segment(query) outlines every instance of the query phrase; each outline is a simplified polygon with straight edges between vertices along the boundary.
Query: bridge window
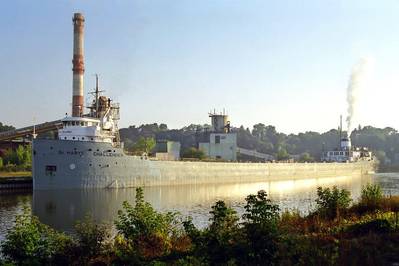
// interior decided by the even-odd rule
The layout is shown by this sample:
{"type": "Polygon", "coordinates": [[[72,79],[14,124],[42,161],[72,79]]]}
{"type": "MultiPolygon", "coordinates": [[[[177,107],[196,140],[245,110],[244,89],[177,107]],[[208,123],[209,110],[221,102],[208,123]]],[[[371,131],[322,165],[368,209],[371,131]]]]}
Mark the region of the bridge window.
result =
{"type": "Polygon", "coordinates": [[[75,139],[75,137],[72,138],[75,139]]]}
{"type": "Polygon", "coordinates": [[[56,171],[57,169],[55,168],[58,168],[54,165],[46,165],[45,170],[46,177],[47,176],[55,176],[56,171]]]}

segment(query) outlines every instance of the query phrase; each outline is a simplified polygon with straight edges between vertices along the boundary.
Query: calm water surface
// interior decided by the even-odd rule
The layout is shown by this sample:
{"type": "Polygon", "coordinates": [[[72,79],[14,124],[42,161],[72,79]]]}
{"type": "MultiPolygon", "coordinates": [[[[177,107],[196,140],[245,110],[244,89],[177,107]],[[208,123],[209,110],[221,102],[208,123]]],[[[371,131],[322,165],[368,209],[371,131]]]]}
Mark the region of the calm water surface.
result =
{"type": "MultiPolygon", "coordinates": [[[[200,227],[207,226],[210,208],[216,200],[224,200],[241,214],[245,203],[245,197],[249,194],[253,194],[262,189],[268,192],[271,199],[283,209],[298,209],[301,213],[306,213],[314,208],[315,204],[316,190],[318,186],[336,186],[348,189],[355,200],[360,196],[362,186],[370,182],[380,183],[386,195],[399,195],[399,173],[388,173],[362,176],[327,178],[318,178],[301,180],[278,181],[259,183],[171,186],[153,187],[144,188],[145,199],[151,203],[159,211],[178,211],[183,217],[192,216],[195,224],[200,227]]],[[[134,204],[135,188],[128,189],[75,190],[36,191],[27,193],[9,194],[0,194],[0,242],[4,237],[7,231],[13,224],[15,216],[22,211],[24,205],[30,206],[34,214],[38,216],[41,221],[59,230],[71,231],[76,220],[82,219],[86,214],[90,214],[99,222],[105,222],[112,223],[116,216],[117,212],[121,207],[123,200],[134,204]]]]}

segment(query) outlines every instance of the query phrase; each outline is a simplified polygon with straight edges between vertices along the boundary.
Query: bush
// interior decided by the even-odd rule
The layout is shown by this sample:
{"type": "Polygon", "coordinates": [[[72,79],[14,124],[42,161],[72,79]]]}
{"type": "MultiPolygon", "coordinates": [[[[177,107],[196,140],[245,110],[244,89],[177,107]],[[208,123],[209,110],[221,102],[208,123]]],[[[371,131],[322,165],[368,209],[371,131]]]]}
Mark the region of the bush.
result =
{"type": "Polygon", "coordinates": [[[78,264],[87,264],[91,260],[99,257],[103,255],[106,251],[106,246],[105,242],[110,236],[110,234],[108,226],[104,224],[96,224],[91,216],[87,215],[82,221],[78,221],[75,226],[76,240],[76,244],[74,248],[73,252],[76,257],[75,259],[81,263],[78,264]]]}
{"type": "Polygon", "coordinates": [[[199,159],[201,160],[206,158],[204,151],[192,147],[185,150],[184,151],[182,157],[185,158],[194,158],[199,159]]]}
{"type": "Polygon", "coordinates": [[[130,255],[137,256],[147,259],[152,259],[169,254],[171,250],[171,243],[173,238],[177,237],[179,232],[177,226],[178,226],[177,213],[167,212],[169,213],[157,213],[149,203],[144,201],[144,197],[142,188],[136,188],[136,200],[134,208],[126,200],[123,204],[123,210],[118,210],[118,218],[115,224],[118,231],[127,241],[126,246],[132,245],[134,250],[139,253],[130,255]]]}
{"type": "Polygon", "coordinates": [[[210,219],[211,223],[209,227],[205,231],[205,238],[207,245],[207,253],[211,262],[215,264],[224,264],[231,260],[237,255],[235,251],[238,249],[237,246],[238,238],[237,240],[239,230],[238,223],[239,218],[234,210],[226,206],[225,202],[221,201],[217,201],[210,212],[212,216],[210,219]]]}
{"type": "Polygon", "coordinates": [[[345,211],[349,207],[351,200],[350,196],[350,192],[344,189],[338,189],[335,185],[332,189],[328,188],[323,189],[322,187],[317,187],[317,197],[316,201],[317,205],[317,209],[316,212],[322,216],[326,218],[331,219],[339,218],[341,213],[345,211]]]}
{"type": "Polygon", "coordinates": [[[245,250],[247,258],[245,259],[251,264],[260,264],[265,265],[272,264],[275,254],[277,250],[278,232],[279,208],[278,205],[272,204],[271,200],[267,198],[267,194],[263,189],[255,195],[250,195],[246,197],[245,212],[242,217],[244,221],[243,223],[247,244],[242,248],[245,250]]]}
{"type": "Polygon", "coordinates": [[[384,219],[374,219],[376,220],[366,221],[368,222],[357,223],[352,225],[347,228],[346,232],[349,233],[354,236],[362,236],[366,235],[370,233],[380,234],[383,233],[387,233],[391,231],[391,225],[388,220],[384,219]]]}
{"type": "Polygon", "coordinates": [[[66,255],[66,251],[72,244],[72,239],[64,234],[57,232],[40,222],[36,216],[32,216],[29,209],[25,206],[23,214],[17,216],[15,222],[15,226],[7,233],[5,241],[1,245],[3,257],[19,265],[37,265],[48,264],[67,261],[66,255]]]}
{"type": "Polygon", "coordinates": [[[367,205],[377,207],[377,206],[383,198],[383,194],[380,185],[376,184],[368,184],[364,187],[363,187],[361,195],[361,202],[367,205]]]}

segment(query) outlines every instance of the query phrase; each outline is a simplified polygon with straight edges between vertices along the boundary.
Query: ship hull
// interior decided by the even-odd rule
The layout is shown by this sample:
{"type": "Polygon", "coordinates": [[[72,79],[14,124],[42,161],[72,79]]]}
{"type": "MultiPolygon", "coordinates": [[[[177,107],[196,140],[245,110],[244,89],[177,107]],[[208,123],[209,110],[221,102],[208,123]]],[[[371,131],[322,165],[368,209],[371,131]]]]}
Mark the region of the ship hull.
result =
{"type": "Polygon", "coordinates": [[[94,188],[108,188],[154,186],[198,184],[235,183],[262,182],[281,180],[334,177],[366,174],[374,171],[374,163],[366,161],[355,163],[249,163],[215,162],[162,161],[155,161],[137,156],[126,155],[121,148],[114,148],[111,144],[105,143],[62,140],[33,140],[33,189],[38,190],[59,189],[94,188]]]}

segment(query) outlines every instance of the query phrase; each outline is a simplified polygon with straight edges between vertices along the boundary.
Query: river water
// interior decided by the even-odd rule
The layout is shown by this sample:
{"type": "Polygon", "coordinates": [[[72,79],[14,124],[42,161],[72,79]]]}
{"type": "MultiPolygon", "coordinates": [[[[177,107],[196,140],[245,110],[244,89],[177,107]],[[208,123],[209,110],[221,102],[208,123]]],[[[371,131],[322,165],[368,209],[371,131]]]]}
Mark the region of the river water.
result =
{"type": "MultiPolygon", "coordinates": [[[[386,195],[399,195],[399,173],[388,173],[362,176],[346,176],[331,178],[312,178],[300,180],[277,181],[257,183],[223,184],[150,187],[144,188],[145,200],[151,203],[159,211],[178,211],[182,217],[191,216],[196,226],[203,227],[208,224],[210,206],[218,200],[224,200],[240,214],[242,214],[246,196],[255,193],[260,190],[265,190],[273,201],[280,206],[281,210],[290,209],[296,209],[305,214],[315,207],[316,188],[319,186],[328,187],[336,186],[348,189],[355,201],[360,195],[362,186],[370,182],[380,183],[386,195]]],[[[4,238],[8,229],[12,226],[16,215],[22,212],[24,206],[30,207],[34,215],[38,216],[41,221],[59,230],[70,232],[75,222],[89,213],[97,222],[113,223],[124,200],[134,204],[135,192],[134,188],[129,189],[71,190],[36,191],[24,193],[0,194],[0,243],[4,238]]]]}

